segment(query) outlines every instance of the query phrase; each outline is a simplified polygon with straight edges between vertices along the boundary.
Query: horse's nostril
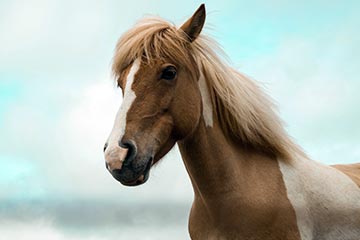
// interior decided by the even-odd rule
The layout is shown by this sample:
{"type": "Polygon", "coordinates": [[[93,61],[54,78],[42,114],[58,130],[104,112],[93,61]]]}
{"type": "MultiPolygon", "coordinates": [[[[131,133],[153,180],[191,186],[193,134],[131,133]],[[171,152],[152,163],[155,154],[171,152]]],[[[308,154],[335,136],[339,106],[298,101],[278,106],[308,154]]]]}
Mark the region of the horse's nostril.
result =
{"type": "Polygon", "coordinates": [[[107,141],[104,146],[103,150],[105,153],[106,148],[107,150],[108,145],[107,141]]]}
{"type": "Polygon", "coordinates": [[[132,160],[135,158],[137,151],[136,145],[131,141],[123,141],[125,142],[120,141],[119,144],[119,146],[123,148],[127,148],[128,150],[126,157],[123,163],[123,165],[127,166],[131,164],[132,160]]]}

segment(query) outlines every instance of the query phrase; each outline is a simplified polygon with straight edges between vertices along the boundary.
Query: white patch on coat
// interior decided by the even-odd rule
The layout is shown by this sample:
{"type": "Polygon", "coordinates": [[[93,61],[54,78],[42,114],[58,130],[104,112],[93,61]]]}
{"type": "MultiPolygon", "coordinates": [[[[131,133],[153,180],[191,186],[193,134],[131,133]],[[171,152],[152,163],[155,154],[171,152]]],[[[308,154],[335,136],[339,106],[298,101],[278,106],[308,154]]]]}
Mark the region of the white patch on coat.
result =
{"type": "Polygon", "coordinates": [[[204,76],[201,70],[200,71],[200,77],[198,82],[200,90],[202,101],[203,108],[202,111],[203,116],[205,123],[206,126],[209,127],[213,127],[213,111],[212,104],[208,87],[204,76]]]}
{"type": "Polygon", "coordinates": [[[353,240],[360,239],[360,188],[347,175],[336,169],[308,159],[303,158],[299,158],[290,163],[279,160],[279,164],[283,177],[287,191],[288,198],[293,206],[296,214],[298,228],[301,236],[301,240],[353,240]]]}
{"type": "Polygon", "coordinates": [[[108,146],[106,150],[107,151],[111,151],[112,148],[117,147],[119,142],[122,138],[124,135],[126,127],[126,123],[127,113],[130,108],[136,97],[135,93],[132,89],[132,85],[134,80],[135,75],[137,72],[140,66],[140,60],[136,59],[133,63],[126,79],[124,94],[124,97],[121,105],[117,113],[114,124],[113,128],[108,139],[108,146]]]}

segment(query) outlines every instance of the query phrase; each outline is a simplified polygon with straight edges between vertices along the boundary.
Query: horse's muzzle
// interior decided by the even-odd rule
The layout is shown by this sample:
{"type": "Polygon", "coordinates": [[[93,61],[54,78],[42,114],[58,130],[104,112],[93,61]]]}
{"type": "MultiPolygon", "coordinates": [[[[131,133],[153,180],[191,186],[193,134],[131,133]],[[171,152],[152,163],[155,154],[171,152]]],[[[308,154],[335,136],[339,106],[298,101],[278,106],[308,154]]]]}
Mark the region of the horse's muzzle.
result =
{"type": "Polygon", "coordinates": [[[142,157],[139,153],[138,155],[136,144],[130,141],[129,142],[121,143],[117,146],[106,146],[104,150],[106,163],[106,167],[115,179],[124,185],[129,186],[136,186],[145,183],[149,177],[149,174],[152,163],[153,157],[142,157]]]}

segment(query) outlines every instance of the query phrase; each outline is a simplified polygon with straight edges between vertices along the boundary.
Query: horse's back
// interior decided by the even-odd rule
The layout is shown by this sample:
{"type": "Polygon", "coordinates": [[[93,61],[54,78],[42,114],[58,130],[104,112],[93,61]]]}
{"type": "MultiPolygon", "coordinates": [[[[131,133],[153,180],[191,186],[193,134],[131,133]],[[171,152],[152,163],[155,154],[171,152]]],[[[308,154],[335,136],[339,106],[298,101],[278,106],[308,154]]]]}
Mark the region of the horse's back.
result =
{"type": "Polygon", "coordinates": [[[344,173],[348,176],[360,187],[360,163],[356,163],[356,164],[334,165],[331,166],[339,170],[344,173]]]}

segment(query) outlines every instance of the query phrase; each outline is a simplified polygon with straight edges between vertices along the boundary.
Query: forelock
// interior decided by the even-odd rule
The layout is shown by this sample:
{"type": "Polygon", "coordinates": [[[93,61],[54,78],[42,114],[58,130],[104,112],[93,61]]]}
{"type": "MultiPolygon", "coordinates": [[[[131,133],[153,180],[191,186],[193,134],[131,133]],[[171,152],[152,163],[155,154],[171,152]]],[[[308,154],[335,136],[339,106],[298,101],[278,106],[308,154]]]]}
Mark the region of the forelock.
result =
{"type": "Polygon", "coordinates": [[[175,63],[179,63],[185,66],[190,66],[194,63],[192,56],[193,49],[185,34],[174,25],[170,24],[170,23],[158,18],[146,18],[137,23],[135,26],[123,34],[119,40],[116,46],[112,69],[115,76],[119,77],[122,70],[130,64],[136,59],[149,62],[154,59],[169,59],[175,63]]]}

